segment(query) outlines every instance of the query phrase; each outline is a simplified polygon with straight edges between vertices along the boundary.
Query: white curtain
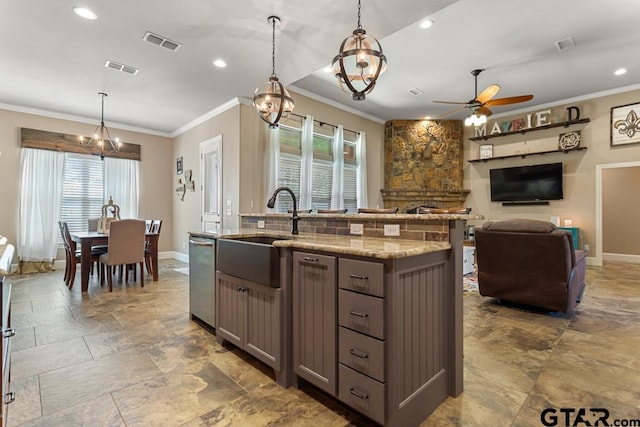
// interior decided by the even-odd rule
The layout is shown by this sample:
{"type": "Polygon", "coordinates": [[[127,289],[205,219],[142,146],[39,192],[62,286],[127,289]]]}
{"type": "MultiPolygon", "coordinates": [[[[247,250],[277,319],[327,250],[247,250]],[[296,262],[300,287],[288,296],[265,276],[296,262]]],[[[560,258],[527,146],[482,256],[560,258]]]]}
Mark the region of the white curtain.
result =
{"type": "Polygon", "coordinates": [[[112,196],[114,204],[120,206],[120,216],[122,219],[129,218],[138,218],[139,212],[139,162],[134,160],[122,159],[118,159],[106,157],[104,160],[104,170],[105,178],[104,182],[105,194],[105,204],[112,196]]]}
{"type": "Polygon", "coordinates": [[[301,172],[300,181],[301,185],[300,192],[300,199],[298,208],[304,210],[312,208],[312,194],[313,140],[313,131],[314,121],[312,115],[307,115],[303,121],[302,125],[301,144],[301,172]]]}
{"type": "Polygon", "coordinates": [[[356,142],[357,181],[357,195],[358,207],[364,208],[368,207],[367,188],[367,170],[366,165],[367,161],[366,154],[366,135],[364,132],[360,132],[356,142]]]}
{"type": "Polygon", "coordinates": [[[331,209],[344,209],[344,148],[344,133],[342,125],[337,125],[334,130],[333,143],[333,175],[332,186],[331,209]]]}
{"type": "Polygon", "coordinates": [[[21,154],[21,183],[18,246],[18,255],[21,261],[50,261],[56,258],[58,236],[60,232],[58,225],[63,183],[64,154],[59,152],[24,148],[21,154]]]}
{"type": "Polygon", "coordinates": [[[268,128],[266,167],[266,176],[267,176],[265,192],[265,200],[267,200],[278,186],[279,167],[280,147],[279,139],[280,135],[279,128],[268,128]]]}

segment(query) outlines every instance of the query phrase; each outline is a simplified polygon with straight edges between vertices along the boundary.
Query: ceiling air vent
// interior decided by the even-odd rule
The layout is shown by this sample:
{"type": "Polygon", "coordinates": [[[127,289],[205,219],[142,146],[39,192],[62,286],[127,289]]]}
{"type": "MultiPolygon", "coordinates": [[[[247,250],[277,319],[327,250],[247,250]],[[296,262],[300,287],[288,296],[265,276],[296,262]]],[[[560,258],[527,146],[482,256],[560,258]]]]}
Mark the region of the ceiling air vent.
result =
{"type": "Polygon", "coordinates": [[[575,42],[573,38],[572,37],[568,37],[566,38],[555,42],[555,43],[557,50],[561,52],[562,51],[569,49],[575,46],[575,42]]]}
{"type": "Polygon", "coordinates": [[[148,31],[142,39],[152,44],[164,47],[172,51],[178,50],[182,45],[179,43],[170,40],[166,38],[148,31]]]}
{"type": "Polygon", "coordinates": [[[135,68],[135,67],[123,64],[110,60],[106,60],[105,65],[105,67],[113,69],[127,73],[132,75],[136,75],[139,71],[139,69],[135,68]]]}
{"type": "Polygon", "coordinates": [[[413,89],[409,89],[409,92],[414,95],[416,96],[424,94],[424,91],[418,88],[411,88],[413,89]]]}

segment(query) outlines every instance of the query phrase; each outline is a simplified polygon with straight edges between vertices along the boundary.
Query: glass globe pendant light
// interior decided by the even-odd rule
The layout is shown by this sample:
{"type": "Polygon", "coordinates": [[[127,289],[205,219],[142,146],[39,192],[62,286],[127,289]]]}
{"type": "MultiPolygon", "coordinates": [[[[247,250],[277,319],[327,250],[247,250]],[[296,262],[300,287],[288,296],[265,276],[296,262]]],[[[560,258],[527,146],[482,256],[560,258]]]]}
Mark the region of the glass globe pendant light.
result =
{"type": "Polygon", "coordinates": [[[380,75],[385,72],[387,65],[387,60],[378,41],[375,37],[367,35],[361,24],[361,4],[358,0],[358,21],[357,28],[342,42],[338,55],[332,59],[332,71],[337,79],[343,91],[352,94],[352,99],[357,101],[365,99],[367,94],[373,90],[380,75]]]}
{"type": "Polygon", "coordinates": [[[295,106],[294,101],[285,87],[279,80],[275,72],[275,24],[280,22],[280,18],[276,16],[268,16],[268,22],[272,24],[272,73],[267,82],[259,86],[255,91],[253,99],[253,105],[262,120],[269,124],[269,128],[277,128],[281,119],[287,119],[295,106]]]}

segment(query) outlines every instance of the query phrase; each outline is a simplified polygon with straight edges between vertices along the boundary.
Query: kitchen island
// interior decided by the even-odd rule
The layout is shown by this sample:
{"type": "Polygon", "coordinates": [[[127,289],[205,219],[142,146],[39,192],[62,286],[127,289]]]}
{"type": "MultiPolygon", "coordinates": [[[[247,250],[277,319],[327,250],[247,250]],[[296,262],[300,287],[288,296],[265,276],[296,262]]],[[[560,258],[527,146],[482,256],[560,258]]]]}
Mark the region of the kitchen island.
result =
{"type": "Polygon", "coordinates": [[[305,380],[381,424],[388,425],[417,425],[448,397],[462,393],[462,248],[464,220],[482,218],[468,215],[451,215],[429,218],[424,215],[347,215],[306,217],[301,215],[301,234],[293,236],[285,231],[288,215],[243,215],[242,229],[215,235],[220,240],[270,236],[279,252],[280,274],[279,288],[269,287],[231,277],[222,272],[217,273],[217,337],[240,346],[272,367],[276,374],[276,381],[285,387],[305,380]],[[364,222],[364,234],[375,233],[388,221],[399,224],[405,236],[389,238],[321,233],[319,229],[349,229],[349,221],[364,222]],[[264,221],[265,229],[252,227],[264,221]],[[237,312],[242,312],[243,320],[237,322],[237,312]],[[236,318],[225,319],[225,311],[236,318]]]}

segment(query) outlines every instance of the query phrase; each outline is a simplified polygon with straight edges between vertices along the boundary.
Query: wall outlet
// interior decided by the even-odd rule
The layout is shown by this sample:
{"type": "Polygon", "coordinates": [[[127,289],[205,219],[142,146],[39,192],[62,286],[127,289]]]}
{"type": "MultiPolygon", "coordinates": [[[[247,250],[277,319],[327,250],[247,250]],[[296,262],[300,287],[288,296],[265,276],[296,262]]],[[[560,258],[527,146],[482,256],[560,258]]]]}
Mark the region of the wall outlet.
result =
{"type": "Polygon", "coordinates": [[[400,228],[399,224],[385,224],[384,227],[384,235],[387,236],[400,236],[400,228]]]}
{"type": "Polygon", "coordinates": [[[227,208],[226,211],[226,216],[232,216],[232,208],[227,208]]]}
{"type": "Polygon", "coordinates": [[[265,220],[258,220],[257,224],[257,228],[260,229],[264,229],[265,227],[265,220]]]}
{"type": "Polygon", "coordinates": [[[183,242],[182,244],[182,248],[185,249],[186,247],[186,242],[183,242]]]}
{"type": "Polygon", "coordinates": [[[583,246],[583,250],[587,252],[591,249],[590,248],[589,244],[584,244],[583,246]]]}
{"type": "Polygon", "coordinates": [[[363,224],[350,224],[350,233],[356,235],[362,235],[363,233],[363,224]]]}
{"type": "Polygon", "coordinates": [[[231,207],[232,205],[232,199],[227,199],[226,204],[227,207],[231,207]]]}

